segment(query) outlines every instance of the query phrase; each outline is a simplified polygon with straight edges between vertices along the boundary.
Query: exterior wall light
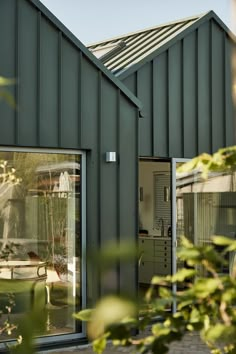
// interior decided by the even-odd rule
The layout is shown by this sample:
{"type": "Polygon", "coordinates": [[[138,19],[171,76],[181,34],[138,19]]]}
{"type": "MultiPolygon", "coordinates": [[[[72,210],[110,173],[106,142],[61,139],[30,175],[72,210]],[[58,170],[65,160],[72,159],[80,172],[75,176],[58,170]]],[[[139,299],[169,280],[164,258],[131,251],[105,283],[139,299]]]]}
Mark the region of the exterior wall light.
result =
{"type": "Polygon", "coordinates": [[[106,160],[106,162],[116,162],[117,158],[116,156],[116,152],[106,152],[105,158],[106,160]]]}

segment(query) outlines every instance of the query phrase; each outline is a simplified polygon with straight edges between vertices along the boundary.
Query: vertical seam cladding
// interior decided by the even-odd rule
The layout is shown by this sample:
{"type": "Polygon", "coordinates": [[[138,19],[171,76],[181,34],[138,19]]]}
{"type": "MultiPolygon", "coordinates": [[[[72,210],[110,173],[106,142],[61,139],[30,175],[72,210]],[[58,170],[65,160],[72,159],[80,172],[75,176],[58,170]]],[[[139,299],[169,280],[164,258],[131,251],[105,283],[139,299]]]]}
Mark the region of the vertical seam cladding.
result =
{"type": "Polygon", "coordinates": [[[151,153],[153,157],[155,152],[154,149],[155,141],[154,122],[154,96],[153,98],[154,92],[154,76],[153,78],[154,70],[154,64],[153,60],[151,60],[150,65],[150,82],[151,88],[150,86],[151,91],[150,104],[150,117],[151,121],[150,124],[151,148],[151,153]]]}
{"type": "Polygon", "coordinates": [[[15,123],[14,140],[15,145],[17,145],[19,141],[19,120],[20,116],[19,105],[19,58],[19,1],[15,0],[15,10],[14,8],[15,14],[14,12],[15,20],[15,65],[14,69],[15,73],[15,78],[17,78],[17,82],[14,89],[15,93],[15,99],[17,106],[15,110],[14,117],[15,123]]]}
{"type": "Polygon", "coordinates": [[[222,116],[223,122],[223,141],[224,147],[227,146],[226,127],[227,122],[226,115],[226,83],[227,85],[226,80],[226,34],[224,30],[223,35],[223,66],[222,71],[224,76],[223,79],[224,86],[223,89],[223,113],[223,118],[222,116]]]}
{"type": "Polygon", "coordinates": [[[158,153],[157,144],[158,137],[157,136],[158,123],[158,119],[156,111],[156,103],[155,105],[157,98],[157,87],[156,83],[157,69],[157,65],[154,59],[152,61],[152,120],[153,138],[153,152],[152,156],[154,156],[158,153]],[[157,130],[156,128],[157,126],[157,130]]]}
{"type": "Polygon", "coordinates": [[[166,140],[167,154],[168,158],[170,154],[169,137],[169,126],[170,128],[169,119],[170,119],[169,114],[169,103],[170,105],[169,99],[170,95],[169,94],[169,75],[170,62],[169,48],[166,52],[166,61],[167,65],[166,76],[166,98],[167,96],[166,103],[166,140]]]}
{"type": "Polygon", "coordinates": [[[199,87],[198,81],[199,79],[199,59],[198,61],[199,53],[198,41],[199,37],[199,32],[198,27],[195,32],[195,79],[195,111],[195,134],[196,138],[195,143],[195,155],[198,155],[199,151],[199,124],[198,126],[199,118],[199,91],[198,93],[199,87]]]}
{"type": "Polygon", "coordinates": [[[180,141],[181,147],[181,155],[185,157],[185,135],[184,112],[184,92],[183,94],[184,86],[184,57],[183,53],[184,49],[184,43],[183,38],[180,42],[180,93],[181,97],[180,98],[181,104],[180,108],[181,120],[181,124],[182,140],[181,138],[182,144],[180,141]]]}
{"type": "MultiPolygon", "coordinates": [[[[140,99],[139,94],[139,89],[138,85],[139,79],[139,71],[136,71],[135,74],[134,79],[135,77],[135,94],[138,99],[140,99]]],[[[139,145],[138,151],[138,155],[139,155],[141,148],[140,130],[140,120],[139,122],[139,128],[137,134],[138,132],[138,142],[139,140],[138,147],[139,145]]],[[[145,120],[145,117],[144,118],[145,120]]]]}
{"type": "MultiPolygon", "coordinates": [[[[116,146],[118,154],[118,155],[116,167],[117,183],[117,192],[116,190],[117,196],[117,221],[116,225],[117,229],[117,242],[120,242],[120,209],[121,205],[120,194],[121,190],[120,186],[121,180],[120,157],[120,133],[121,115],[120,111],[121,99],[120,89],[117,88],[117,102],[116,100],[117,110],[116,118],[117,120],[116,124],[117,138],[116,146]]],[[[119,294],[121,289],[120,274],[120,262],[117,262],[117,272],[118,282],[117,286],[118,288],[117,290],[119,294]]]]}
{"type": "MultiPolygon", "coordinates": [[[[98,209],[97,207],[98,213],[98,239],[99,249],[101,246],[101,206],[99,203],[101,203],[101,162],[102,164],[101,158],[102,160],[101,153],[101,145],[102,117],[102,73],[100,70],[98,73],[98,130],[97,128],[98,134],[98,149],[97,154],[98,162],[98,209]]],[[[100,296],[101,294],[101,283],[99,280],[98,285],[98,292],[100,296]]],[[[99,279],[101,279],[101,273],[99,269],[98,271],[99,279]]]]}
{"type": "Polygon", "coordinates": [[[62,34],[60,30],[58,33],[58,132],[57,130],[58,137],[57,139],[58,143],[58,147],[61,147],[62,135],[61,137],[62,131],[62,83],[63,85],[62,78],[62,50],[63,52],[62,45],[62,34]]]}
{"type": "Polygon", "coordinates": [[[209,136],[210,142],[210,149],[211,149],[210,153],[214,152],[213,151],[213,91],[212,89],[213,85],[212,81],[213,77],[213,65],[212,67],[213,50],[212,29],[212,20],[210,20],[209,23],[210,24],[209,29],[209,39],[210,41],[209,46],[210,50],[209,57],[209,88],[210,106],[210,115],[209,124],[210,132],[209,136]]]}
{"type": "Polygon", "coordinates": [[[137,72],[138,74],[137,70],[134,74],[134,81],[135,89],[135,93],[134,93],[137,98],[138,96],[138,94],[137,81],[138,83],[137,74],[138,76],[137,72]]]}
{"type": "Polygon", "coordinates": [[[77,106],[78,112],[78,119],[77,123],[78,135],[78,140],[77,142],[79,147],[83,146],[82,145],[82,118],[81,120],[82,114],[82,59],[83,55],[81,51],[79,51],[78,58],[78,98],[77,96],[78,101],[77,106]]]}
{"type": "Polygon", "coordinates": [[[37,16],[37,86],[36,90],[37,94],[36,101],[36,105],[37,109],[36,116],[37,121],[36,126],[37,131],[36,134],[37,145],[40,146],[40,136],[41,138],[40,130],[40,126],[41,106],[41,74],[41,47],[41,13],[42,12],[38,11],[37,16]]]}
{"type": "MultiPolygon", "coordinates": [[[[140,109],[136,108],[136,115],[137,113],[136,119],[135,130],[136,142],[135,146],[136,150],[136,182],[135,180],[136,186],[136,198],[135,196],[136,202],[136,246],[138,250],[138,243],[139,223],[139,140],[138,136],[139,126],[139,110],[140,109]]],[[[136,294],[138,294],[138,290],[139,270],[138,262],[136,260],[136,294]]]]}

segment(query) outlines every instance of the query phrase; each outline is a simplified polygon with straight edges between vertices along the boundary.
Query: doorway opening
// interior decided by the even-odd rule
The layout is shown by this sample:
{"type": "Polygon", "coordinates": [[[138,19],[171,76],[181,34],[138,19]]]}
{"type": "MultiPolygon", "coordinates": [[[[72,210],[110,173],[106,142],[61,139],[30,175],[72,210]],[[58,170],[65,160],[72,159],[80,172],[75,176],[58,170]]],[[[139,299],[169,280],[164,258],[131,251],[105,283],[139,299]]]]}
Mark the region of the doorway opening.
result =
{"type": "Polygon", "coordinates": [[[172,273],[172,227],[171,222],[172,218],[171,205],[171,160],[148,159],[140,159],[139,164],[139,281],[139,293],[142,296],[148,288],[154,275],[164,276],[172,273]]]}

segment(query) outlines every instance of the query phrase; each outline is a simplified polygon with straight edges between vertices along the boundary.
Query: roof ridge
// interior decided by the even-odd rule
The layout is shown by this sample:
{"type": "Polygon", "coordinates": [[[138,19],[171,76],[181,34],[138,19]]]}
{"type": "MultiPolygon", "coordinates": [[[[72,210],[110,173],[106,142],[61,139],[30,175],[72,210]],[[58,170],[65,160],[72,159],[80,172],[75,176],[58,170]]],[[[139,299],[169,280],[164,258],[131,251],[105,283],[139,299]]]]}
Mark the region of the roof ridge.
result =
{"type": "Polygon", "coordinates": [[[208,14],[208,13],[212,11],[211,9],[210,11],[202,13],[198,15],[191,16],[184,18],[167,22],[154,26],[149,27],[142,29],[141,29],[124,34],[108,38],[104,40],[91,43],[87,45],[86,44],[87,48],[92,48],[90,47],[96,46],[100,44],[103,44],[107,42],[110,44],[109,42],[114,41],[122,40],[122,39],[130,36],[139,34],[143,33],[147,31],[155,30],[161,28],[175,24],[181,23],[184,22],[196,20],[196,21],[208,14]]]}
{"type": "Polygon", "coordinates": [[[138,69],[138,67],[142,66],[144,62],[147,62],[147,60],[151,60],[155,55],[159,55],[160,54],[169,47],[177,40],[181,39],[185,34],[191,30],[195,30],[197,27],[201,25],[206,21],[211,19],[217,22],[218,25],[222,27],[229,37],[235,42],[236,42],[236,37],[232,32],[212,9],[202,15],[194,21],[192,23],[188,28],[186,28],[168,41],[158,48],[151,53],[150,53],[139,61],[119,71],[113,73],[122,81],[132,72],[133,72],[138,69]]]}

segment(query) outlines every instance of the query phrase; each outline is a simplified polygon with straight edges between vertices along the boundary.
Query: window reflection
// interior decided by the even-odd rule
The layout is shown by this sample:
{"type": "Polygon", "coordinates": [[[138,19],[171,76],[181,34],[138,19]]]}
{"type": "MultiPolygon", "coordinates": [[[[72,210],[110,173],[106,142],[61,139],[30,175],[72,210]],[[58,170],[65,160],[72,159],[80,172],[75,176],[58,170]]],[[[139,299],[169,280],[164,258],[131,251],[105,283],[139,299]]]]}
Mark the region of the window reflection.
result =
{"type": "MultiPolygon", "coordinates": [[[[80,222],[80,205],[81,185],[80,176],[81,160],[80,155],[72,154],[11,152],[0,152],[0,244],[1,248],[0,263],[0,310],[5,312],[1,319],[2,324],[7,315],[5,309],[10,296],[14,296],[15,304],[12,308],[12,319],[17,322],[20,317],[33,306],[30,285],[35,286],[33,298],[40,294],[40,302],[36,305],[41,306],[42,311],[46,311],[46,319],[44,332],[38,334],[49,335],[75,332],[76,330],[72,314],[80,308],[81,301],[80,290],[81,265],[80,252],[81,227],[80,222]],[[23,286],[22,291],[14,293],[16,281],[21,285],[27,283],[28,289],[23,286]]],[[[10,339],[6,333],[1,333],[0,339],[10,339]]],[[[15,337],[13,330],[11,337],[15,337]]]]}
{"type": "MultiPolygon", "coordinates": [[[[236,174],[234,171],[229,172],[221,171],[210,173],[207,180],[203,179],[198,171],[194,171],[190,173],[177,173],[176,186],[176,225],[177,239],[183,235],[187,237],[194,243],[200,245],[207,245],[212,244],[212,235],[222,235],[234,239],[236,238],[236,174]]],[[[231,251],[227,258],[227,263],[218,271],[224,273],[232,273],[232,270],[235,265],[235,253],[231,251]]],[[[220,247],[218,247],[220,252],[220,247]]]]}

